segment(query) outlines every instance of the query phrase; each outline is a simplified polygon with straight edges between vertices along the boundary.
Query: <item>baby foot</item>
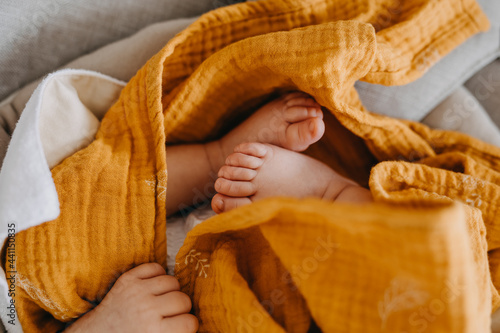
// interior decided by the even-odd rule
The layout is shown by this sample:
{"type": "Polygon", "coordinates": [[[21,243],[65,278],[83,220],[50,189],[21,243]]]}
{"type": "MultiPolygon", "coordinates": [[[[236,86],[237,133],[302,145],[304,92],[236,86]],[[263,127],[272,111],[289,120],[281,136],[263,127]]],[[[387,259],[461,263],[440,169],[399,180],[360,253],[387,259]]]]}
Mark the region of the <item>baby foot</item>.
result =
{"type": "Polygon", "coordinates": [[[227,157],[225,165],[219,170],[218,178],[215,183],[215,189],[218,193],[212,198],[212,208],[218,214],[250,203],[257,200],[273,196],[284,196],[300,198],[315,197],[333,201],[335,200],[356,202],[371,201],[371,196],[368,190],[364,189],[354,182],[341,176],[321,162],[305,155],[272,145],[257,143],[244,143],[235,147],[234,152],[227,157]]]}
{"type": "Polygon", "coordinates": [[[303,151],[316,142],[323,136],[325,129],[321,107],[312,97],[302,92],[294,92],[285,95],[263,106],[245,121],[219,140],[207,144],[207,151],[213,170],[217,171],[224,163],[224,159],[231,153],[237,145],[243,142],[253,142],[268,143],[294,151],[303,151]]]}
{"type": "Polygon", "coordinates": [[[268,143],[294,151],[303,151],[310,145],[320,139],[324,133],[324,129],[323,116],[320,105],[310,96],[302,92],[293,92],[285,95],[263,106],[244,122],[233,130],[222,139],[222,144],[227,149],[231,149],[226,154],[232,153],[235,146],[243,142],[255,142],[268,143]]]}

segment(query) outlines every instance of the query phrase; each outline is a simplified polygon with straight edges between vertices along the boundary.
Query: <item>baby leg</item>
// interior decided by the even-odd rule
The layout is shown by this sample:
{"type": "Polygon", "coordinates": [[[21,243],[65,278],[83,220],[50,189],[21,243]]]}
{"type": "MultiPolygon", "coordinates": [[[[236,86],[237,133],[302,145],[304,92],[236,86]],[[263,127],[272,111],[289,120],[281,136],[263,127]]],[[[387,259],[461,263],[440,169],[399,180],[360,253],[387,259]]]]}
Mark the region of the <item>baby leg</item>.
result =
{"type": "Polygon", "coordinates": [[[321,138],[324,132],[323,114],[319,105],[307,94],[300,92],[293,92],[285,95],[263,106],[245,121],[219,140],[204,144],[195,144],[171,146],[167,147],[167,163],[168,173],[167,196],[167,214],[172,214],[184,207],[191,206],[214,195],[213,185],[218,171],[224,164],[227,155],[233,152],[234,147],[242,142],[253,141],[271,144],[295,151],[302,151],[321,138]],[[258,133],[266,132],[265,136],[258,133]]]}

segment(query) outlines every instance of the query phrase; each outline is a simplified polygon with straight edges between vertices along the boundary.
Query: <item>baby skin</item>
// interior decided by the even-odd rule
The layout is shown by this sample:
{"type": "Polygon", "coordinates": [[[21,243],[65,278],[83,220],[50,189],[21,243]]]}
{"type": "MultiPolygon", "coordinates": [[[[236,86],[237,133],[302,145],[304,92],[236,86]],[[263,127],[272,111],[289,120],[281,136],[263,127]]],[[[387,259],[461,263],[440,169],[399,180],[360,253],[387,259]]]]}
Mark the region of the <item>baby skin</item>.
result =
{"type": "Polygon", "coordinates": [[[321,107],[313,98],[303,92],[293,92],[285,95],[263,106],[245,121],[219,140],[203,144],[177,145],[167,147],[168,185],[166,205],[168,215],[175,213],[181,208],[191,206],[204,200],[209,200],[215,193],[213,186],[220,168],[224,166],[227,157],[232,154],[236,146],[245,142],[256,142],[273,145],[295,152],[303,151],[322,137],[325,129],[321,107]]]}
{"type": "Polygon", "coordinates": [[[238,127],[220,141],[224,142],[229,137],[237,137],[230,140],[234,148],[231,154],[225,154],[226,158],[224,164],[217,173],[218,177],[214,185],[215,189],[218,193],[212,198],[212,209],[217,213],[225,212],[261,199],[273,196],[284,196],[301,198],[314,197],[333,201],[361,203],[373,201],[369,191],[350,180],[341,176],[322,162],[302,154],[296,153],[304,150],[311,144],[319,140],[324,132],[323,115],[320,107],[310,96],[299,93],[293,93],[266,105],[253,115],[253,121],[247,121],[238,127]],[[249,142],[255,140],[245,140],[245,134],[265,129],[264,114],[272,108],[276,114],[283,113],[282,123],[275,127],[274,139],[269,141],[249,142]],[[242,143],[235,145],[238,141],[242,143]]]}
{"type": "MultiPolygon", "coordinates": [[[[341,176],[321,162],[300,153],[323,136],[325,129],[321,107],[312,97],[300,92],[293,92],[285,95],[263,106],[245,121],[219,140],[208,143],[170,146],[167,150],[168,180],[166,204],[167,213],[170,215],[201,200],[209,200],[213,195],[212,208],[217,213],[222,213],[264,198],[273,196],[314,197],[335,201],[363,202],[372,201],[368,190],[341,176]]],[[[181,292],[177,281],[174,277],[168,276],[159,264],[147,263],[134,268],[122,275],[98,306],[68,327],[67,332],[166,332],[189,333],[198,331],[198,320],[190,314],[191,304],[189,297],[181,292]]]]}
{"type": "Polygon", "coordinates": [[[167,206],[167,214],[173,214],[181,208],[190,206],[212,197],[212,207],[215,212],[221,213],[259,199],[273,196],[316,197],[331,200],[358,202],[371,201],[370,191],[341,176],[324,164],[307,156],[297,153],[305,150],[323,136],[325,129],[321,107],[313,98],[303,92],[294,92],[285,95],[263,106],[245,121],[219,140],[200,145],[180,145],[168,147],[167,152],[168,177],[167,206]],[[291,187],[290,179],[294,180],[291,187]]]}
{"type": "Polygon", "coordinates": [[[260,199],[272,196],[284,196],[301,198],[314,197],[332,201],[349,202],[368,202],[373,201],[370,192],[352,181],[341,176],[326,165],[308,156],[272,145],[259,143],[244,143],[235,147],[234,152],[227,157],[225,164],[218,172],[219,177],[215,183],[215,189],[217,193],[212,200],[212,209],[218,214],[250,203],[260,199]]]}

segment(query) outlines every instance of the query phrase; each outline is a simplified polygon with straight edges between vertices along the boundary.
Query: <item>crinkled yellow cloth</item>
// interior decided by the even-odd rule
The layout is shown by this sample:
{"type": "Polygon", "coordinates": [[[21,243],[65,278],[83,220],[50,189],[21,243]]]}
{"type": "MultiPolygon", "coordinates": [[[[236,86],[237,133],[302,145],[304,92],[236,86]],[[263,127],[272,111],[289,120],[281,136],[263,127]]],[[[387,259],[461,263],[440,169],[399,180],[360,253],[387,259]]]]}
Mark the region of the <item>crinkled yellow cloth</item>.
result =
{"type": "Polygon", "coordinates": [[[353,87],[355,80],[388,85],[404,84],[416,79],[432,64],[470,36],[489,27],[487,19],[474,0],[336,0],[271,0],[245,3],[209,12],[172,40],[138,72],[123,91],[118,102],[109,110],[93,143],[67,159],[52,170],[61,205],[60,218],[19,233],[16,238],[18,281],[15,304],[25,332],[48,332],[63,328],[65,323],[95,307],[118,276],[135,265],[154,261],[166,265],[166,227],[165,192],[167,173],[165,143],[194,142],[216,138],[265,101],[286,90],[301,90],[313,95],[320,104],[330,110],[325,137],[308,152],[371,190],[377,204],[352,206],[314,200],[270,199],[212,218],[191,231],[177,257],[176,271],[184,291],[192,297],[201,332],[303,332],[318,330],[329,332],[488,332],[490,312],[499,306],[500,190],[500,150],[462,134],[429,129],[423,125],[372,114],[363,108],[353,87]]]}

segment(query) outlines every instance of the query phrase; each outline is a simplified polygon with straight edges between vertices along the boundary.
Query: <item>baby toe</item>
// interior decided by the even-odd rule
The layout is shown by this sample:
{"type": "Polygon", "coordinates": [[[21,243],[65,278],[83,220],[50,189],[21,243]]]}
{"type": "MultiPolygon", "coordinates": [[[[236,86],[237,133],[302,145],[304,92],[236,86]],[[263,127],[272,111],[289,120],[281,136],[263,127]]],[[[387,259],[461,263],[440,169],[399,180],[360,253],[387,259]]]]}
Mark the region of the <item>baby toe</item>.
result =
{"type": "Polygon", "coordinates": [[[240,153],[256,157],[264,157],[267,153],[269,149],[269,147],[264,144],[256,142],[246,142],[238,145],[234,148],[234,152],[236,153],[240,153]]]}
{"type": "Polygon", "coordinates": [[[230,197],[220,194],[216,194],[212,200],[212,209],[218,214],[246,205],[253,202],[247,197],[230,197]]]}
{"type": "Polygon", "coordinates": [[[247,168],[252,169],[256,169],[263,165],[263,161],[261,158],[241,153],[231,153],[227,158],[225,162],[226,165],[230,166],[247,168]]]}
{"type": "Polygon", "coordinates": [[[288,123],[293,123],[306,120],[310,118],[317,117],[323,120],[323,114],[320,107],[293,106],[286,109],[284,113],[284,118],[288,123]]]}
{"type": "Polygon", "coordinates": [[[257,171],[252,169],[245,168],[239,167],[235,167],[226,165],[222,167],[221,167],[218,173],[218,177],[224,178],[230,180],[249,181],[255,178],[257,174],[257,171]]]}
{"type": "Polygon", "coordinates": [[[218,214],[222,213],[224,210],[225,205],[224,204],[224,200],[225,196],[218,193],[212,198],[211,202],[211,206],[213,211],[218,214]]]}
{"type": "Polygon", "coordinates": [[[223,194],[227,196],[236,197],[241,197],[250,196],[256,193],[256,186],[252,182],[244,181],[236,181],[230,180],[223,178],[218,178],[214,185],[215,190],[219,193],[223,194]]]}
{"type": "Polygon", "coordinates": [[[310,145],[318,141],[323,135],[325,130],[325,126],[323,121],[316,117],[308,120],[292,124],[287,127],[285,134],[286,138],[283,147],[295,151],[302,151],[306,149],[310,145]]]}
{"type": "Polygon", "coordinates": [[[305,95],[295,97],[288,100],[285,104],[288,108],[295,106],[316,107],[320,107],[320,106],[315,100],[315,99],[310,96],[306,94],[303,94],[305,95]]]}
{"type": "Polygon", "coordinates": [[[290,100],[301,97],[309,97],[311,96],[301,91],[294,91],[292,92],[291,92],[284,94],[281,98],[285,103],[289,101],[290,100]]]}
{"type": "Polygon", "coordinates": [[[306,132],[305,127],[300,128],[311,136],[308,138],[314,142],[315,142],[320,139],[323,135],[325,131],[325,127],[324,123],[321,119],[317,118],[313,118],[307,121],[307,130],[306,132]]]}

